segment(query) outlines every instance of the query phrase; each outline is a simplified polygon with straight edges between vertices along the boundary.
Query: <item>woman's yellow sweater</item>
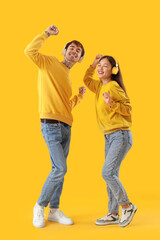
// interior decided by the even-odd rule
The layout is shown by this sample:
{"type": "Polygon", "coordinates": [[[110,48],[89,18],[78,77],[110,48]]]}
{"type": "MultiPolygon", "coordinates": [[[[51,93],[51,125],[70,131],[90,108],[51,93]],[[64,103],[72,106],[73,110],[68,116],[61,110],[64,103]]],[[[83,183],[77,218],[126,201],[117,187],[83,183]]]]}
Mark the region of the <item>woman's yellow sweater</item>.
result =
{"type": "Polygon", "coordinates": [[[126,130],[130,129],[132,122],[131,116],[131,112],[132,108],[131,107],[129,98],[126,95],[124,91],[119,85],[116,81],[113,80],[108,83],[104,85],[102,83],[100,80],[94,80],[93,77],[95,70],[95,69],[90,66],[86,73],[84,77],[84,82],[87,87],[93,92],[95,93],[95,102],[97,121],[100,129],[103,134],[109,134],[118,130],[126,130]],[[110,93],[113,104],[111,108],[104,100],[102,95],[105,91],[106,92],[110,93]]]}

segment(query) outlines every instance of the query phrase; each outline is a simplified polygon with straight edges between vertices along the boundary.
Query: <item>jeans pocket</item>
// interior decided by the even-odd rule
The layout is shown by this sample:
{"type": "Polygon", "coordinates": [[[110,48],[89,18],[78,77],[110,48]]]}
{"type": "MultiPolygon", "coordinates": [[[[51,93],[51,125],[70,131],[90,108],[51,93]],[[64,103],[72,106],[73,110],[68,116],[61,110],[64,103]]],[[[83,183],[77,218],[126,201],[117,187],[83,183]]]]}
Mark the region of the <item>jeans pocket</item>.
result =
{"type": "Polygon", "coordinates": [[[59,127],[59,124],[57,123],[48,123],[46,126],[48,130],[50,130],[55,129],[59,127]]]}

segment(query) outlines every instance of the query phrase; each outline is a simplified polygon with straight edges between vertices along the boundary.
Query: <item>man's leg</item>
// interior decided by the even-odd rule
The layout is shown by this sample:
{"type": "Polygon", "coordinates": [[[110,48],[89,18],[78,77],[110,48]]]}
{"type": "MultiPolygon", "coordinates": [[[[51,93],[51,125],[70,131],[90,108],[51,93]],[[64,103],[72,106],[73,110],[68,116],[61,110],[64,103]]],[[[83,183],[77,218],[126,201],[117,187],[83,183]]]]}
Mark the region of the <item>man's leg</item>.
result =
{"type": "MultiPolygon", "coordinates": [[[[71,127],[68,125],[65,126],[61,125],[62,131],[62,136],[63,140],[61,144],[64,152],[64,156],[67,161],[67,155],[68,157],[70,143],[71,135],[71,127]]],[[[50,208],[59,208],[59,206],[60,198],[63,186],[64,180],[64,178],[60,184],[56,187],[54,192],[51,198],[50,203],[50,208]]]]}
{"type": "MultiPolygon", "coordinates": [[[[42,189],[42,191],[38,201],[38,204],[41,206],[46,207],[50,201],[53,194],[59,185],[61,185],[64,179],[64,176],[67,171],[66,159],[65,157],[63,148],[61,143],[62,141],[62,135],[60,123],[56,124],[45,123],[41,123],[42,127],[42,133],[48,147],[50,154],[52,165],[52,169],[42,189]]],[[[61,188],[59,188],[59,195],[61,191],[61,188]]]]}
{"type": "MultiPolygon", "coordinates": [[[[59,211],[59,201],[62,190],[64,179],[64,177],[60,183],[59,181],[59,185],[56,186],[53,193],[51,197],[50,204],[50,208],[48,216],[48,221],[56,222],[67,225],[71,225],[73,224],[73,220],[66,216],[64,214],[62,211],[59,211]]],[[[70,140],[71,130],[69,125],[65,124],[61,124],[62,141],[61,144],[63,151],[65,159],[65,163],[66,161],[69,150],[70,140]]]]}

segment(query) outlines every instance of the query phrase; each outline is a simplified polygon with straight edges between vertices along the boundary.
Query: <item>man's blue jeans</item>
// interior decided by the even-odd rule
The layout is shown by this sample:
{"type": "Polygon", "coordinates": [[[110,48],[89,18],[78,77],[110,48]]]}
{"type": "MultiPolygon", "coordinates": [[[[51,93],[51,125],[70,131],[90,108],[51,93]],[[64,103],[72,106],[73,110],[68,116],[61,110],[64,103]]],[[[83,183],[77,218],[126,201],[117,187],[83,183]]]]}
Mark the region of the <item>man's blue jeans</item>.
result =
{"type": "Polygon", "coordinates": [[[57,123],[42,123],[41,121],[41,129],[43,137],[46,143],[49,150],[50,157],[51,159],[52,169],[42,189],[41,195],[40,196],[38,202],[39,205],[45,207],[49,204],[51,209],[52,208],[58,208],[59,206],[59,202],[63,186],[64,178],[65,173],[66,175],[67,169],[67,165],[66,161],[69,151],[70,142],[71,134],[71,128],[72,127],[67,124],[59,122],[57,123]]]}
{"type": "Polygon", "coordinates": [[[105,161],[102,172],[102,176],[106,182],[107,184],[108,200],[108,204],[109,212],[112,213],[118,213],[119,211],[119,205],[124,205],[130,202],[129,201],[129,200],[126,192],[122,184],[119,179],[119,172],[122,161],[132,146],[133,142],[132,135],[130,130],[119,130],[109,134],[105,135],[105,161]]]}

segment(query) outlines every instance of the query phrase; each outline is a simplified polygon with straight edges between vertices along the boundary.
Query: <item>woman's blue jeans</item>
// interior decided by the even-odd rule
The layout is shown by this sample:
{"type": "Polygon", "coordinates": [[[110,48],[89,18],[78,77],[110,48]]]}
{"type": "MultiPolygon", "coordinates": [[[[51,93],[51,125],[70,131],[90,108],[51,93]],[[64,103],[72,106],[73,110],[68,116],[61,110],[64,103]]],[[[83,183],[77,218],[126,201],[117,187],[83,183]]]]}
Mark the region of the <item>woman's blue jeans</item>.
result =
{"type": "Polygon", "coordinates": [[[103,137],[105,137],[105,161],[102,172],[102,176],[106,182],[107,184],[108,200],[108,204],[109,212],[114,213],[118,213],[119,211],[119,205],[124,205],[130,202],[129,201],[129,200],[126,192],[122,184],[119,179],[119,172],[122,161],[132,146],[133,142],[132,135],[130,130],[119,130],[109,134],[107,134],[103,137]]]}

